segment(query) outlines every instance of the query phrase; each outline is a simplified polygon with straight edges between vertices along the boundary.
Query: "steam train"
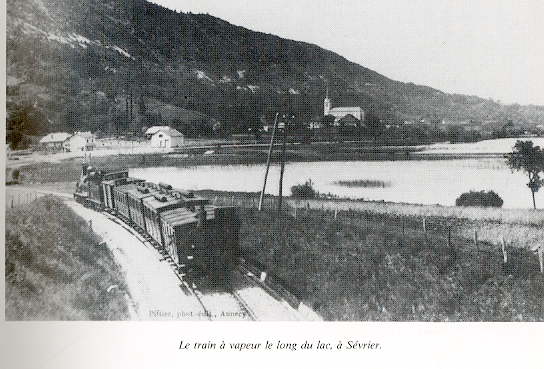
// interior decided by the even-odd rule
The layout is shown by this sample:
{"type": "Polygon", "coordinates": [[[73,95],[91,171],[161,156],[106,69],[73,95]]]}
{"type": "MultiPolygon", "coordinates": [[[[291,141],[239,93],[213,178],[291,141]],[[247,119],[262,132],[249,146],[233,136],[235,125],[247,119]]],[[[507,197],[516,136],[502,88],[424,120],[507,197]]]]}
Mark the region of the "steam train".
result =
{"type": "Polygon", "coordinates": [[[239,237],[240,223],[237,208],[230,206],[216,206],[210,203],[208,199],[198,196],[191,192],[176,189],[165,183],[153,183],[140,179],[129,177],[128,171],[112,172],[100,171],[87,164],[83,164],[80,180],[77,184],[74,199],[85,206],[100,211],[107,211],[122,219],[139,232],[144,232],[167,251],[181,272],[198,276],[209,275],[222,278],[228,274],[235,264],[239,249],[239,237]]]}

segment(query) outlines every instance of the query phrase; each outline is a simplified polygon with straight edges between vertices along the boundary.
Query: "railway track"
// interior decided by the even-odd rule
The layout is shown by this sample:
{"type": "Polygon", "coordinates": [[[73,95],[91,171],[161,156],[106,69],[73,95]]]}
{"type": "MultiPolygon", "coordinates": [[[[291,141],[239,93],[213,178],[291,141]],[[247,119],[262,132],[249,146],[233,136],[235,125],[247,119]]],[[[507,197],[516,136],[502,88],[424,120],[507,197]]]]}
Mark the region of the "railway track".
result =
{"type": "Polygon", "coordinates": [[[119,214],[115,215],[107,211],[101,212],[107,216],[110,220],[120,225],[140,239],[145,246],[153,248],[160,256],[159,260],[163,262],[167,262],[174,273],[181,283],[182,289],[184,293],[197,299],[203,310],[197,314],[203,315],[209,320],[258,320],[257,317],[249,306],[236,292],[222,286],[211,288],[206,286],[205,290],[201,290],[191,278],[184,272],[183,267],[178,266],[165,249],[142,229],[128,219],[119,214]]]}
{"type": "Polygon", "coordinates": [[[121,225],[126,229],[136,235],[146,247],[151,247],[160,254],[160,261],[167,262],[184,287],[183,292],[187,295],[191,295],[198,300],[208,320],[276,321],[295,320],[321,320],[316,314],[309,313],[309,309],[305,309],[301,312],[299,308],[301,304],[288,292],[278,287],[279,291],[263,281],[261,270],[243,260],[232,272],[230,286],[219,285],[213,286],[199,286],[184,272],[183,267],[179,267],[163,247],[149,236],[145,231],[126,218],[106,212],[102,212],[113,221],[121,225]]]}

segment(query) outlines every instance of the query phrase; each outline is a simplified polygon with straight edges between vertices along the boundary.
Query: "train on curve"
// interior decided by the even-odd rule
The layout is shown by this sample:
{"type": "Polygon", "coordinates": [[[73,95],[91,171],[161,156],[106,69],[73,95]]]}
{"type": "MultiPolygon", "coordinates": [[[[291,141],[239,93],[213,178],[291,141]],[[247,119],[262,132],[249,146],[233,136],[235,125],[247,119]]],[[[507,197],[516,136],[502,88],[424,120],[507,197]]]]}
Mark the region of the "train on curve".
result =
{"type": "Polygon", "coordinates": [[[239,237],[240,223],[237,208],[230,206],[214,206],[208,199],[198,196],[191,192],[176,189],[165,183],[152,183],[144,180],[129,177],[128,171],[112,172],[101,171],[85,163],[74,195],[75,200],[87,207],[100,211],[106,211],[120,218],[136,230],[151,238],[170,255],[181,273],[190,274],[197,276],[213,276],[221,278],[227,275],[235,265],[239,249],[239,237]]]}

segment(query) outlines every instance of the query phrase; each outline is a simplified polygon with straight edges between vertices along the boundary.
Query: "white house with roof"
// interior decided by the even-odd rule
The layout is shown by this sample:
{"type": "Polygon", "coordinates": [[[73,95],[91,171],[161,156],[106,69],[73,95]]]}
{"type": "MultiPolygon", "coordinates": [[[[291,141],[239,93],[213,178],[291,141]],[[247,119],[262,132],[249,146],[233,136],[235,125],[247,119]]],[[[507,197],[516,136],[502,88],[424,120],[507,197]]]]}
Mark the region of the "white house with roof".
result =
{"type": "Polygon", "coordinates": [[[59,132],[55,133],[51,133],[45,136],[39,141],[41,145],[43,145],[49,148],[62,148],[63,146],[64,141],[70,137],[71,135],[67,133],[62,132],[59,132]]]}
{"type": "Polygon", "coordinates": [[[145,136],[149,138],[153,136],[154,134],[160,130],[169,129],[169,126],[153,126],[149,128],[148,128],[145,133],[145,136]]]}
{"type": "Polygon", "coordinates": [[[184,145],[184,135],[180,132],[175,129],[168,127],[163,127],[154,133],[151,137],[151,147],[167,148],[178,147],[184,145]]]}
{"type": "MultiPolygon", "coordinates": [[[[338,107],[332,108],[332,103],[330,98],[326,95],[324,102],[324,116],[331,115],[335,117],[334,125],[340,125],[340,120],[349,115],[350,115],[361,123],[364,121],[364,110],[359,107],[338,107]]],[[[353,123],[353,119],[350,117],[350,123],[353,123]]]]}
{"type": "Polygon", "coordinates": [[[66,151],[76,152],[74,151],[89,151],[93,150],[96,146],[96,141],[95,143],[96,136],[89,132],[76,132],[65,140],[63,146],[66,151]]]}

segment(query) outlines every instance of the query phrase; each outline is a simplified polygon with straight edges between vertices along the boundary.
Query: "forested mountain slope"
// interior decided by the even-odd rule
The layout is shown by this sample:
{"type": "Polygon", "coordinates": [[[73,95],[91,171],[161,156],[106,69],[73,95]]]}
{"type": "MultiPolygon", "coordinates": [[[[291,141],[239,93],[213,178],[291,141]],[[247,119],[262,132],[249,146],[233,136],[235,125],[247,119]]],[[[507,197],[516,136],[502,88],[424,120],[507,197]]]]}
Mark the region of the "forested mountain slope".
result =
{"type": "Polygon", "coordinates": [[[530,126],[544,123],[544,107],[512,105],[508,106],[477,97],[445,94],[433,88],[397,82],[317,46],[248,30],[209,15],[175,12],[143,0],[7,0],[7,87],[8,141],[24,135],[41,135],[50,131],[98,130],[111,134],[139,133],[145,127],[159,123],[172,125],[188,134],[209,134],[219,129],[226,133],[244,131],[266,120],[271,121],[277,111],[295,115],[295,121],[304,122],[323,114],[323,104],[327,83],[334,105],[359,105],[367,112],[390,123],[425,118],[429,121],[495,121],[499,123],[511,120],[517,124],[530,126]]]}

